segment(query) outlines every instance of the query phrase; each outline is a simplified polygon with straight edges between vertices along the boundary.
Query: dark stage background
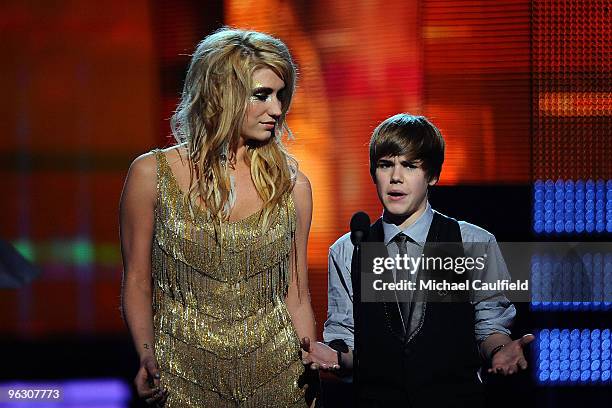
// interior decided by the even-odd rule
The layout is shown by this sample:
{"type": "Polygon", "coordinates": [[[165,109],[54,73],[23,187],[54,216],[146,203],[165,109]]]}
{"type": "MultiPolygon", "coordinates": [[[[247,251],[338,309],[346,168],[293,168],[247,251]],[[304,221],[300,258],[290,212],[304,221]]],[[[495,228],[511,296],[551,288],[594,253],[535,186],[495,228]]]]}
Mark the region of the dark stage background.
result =
{"type": "MultiPolygon", "coordinates": [[[[137,368],[137,359],[119,313],[121,261],[118,239],[118,201],[129,162],[143,152],[172,143],[168,119],[176,105],[189,57],[198,41],[223,24],[266,31],[286,41],[300,67],[300,80],[288,122],[297,137],[289,145],[314,187],[314,215],[309,247],[310,289],[320,333],[326,318],[327,249],[346,229],[354,211],[365,210],[373,218],[382,213],[368,172],[367,145],[372,129],[383,119],[400,111],[426,115],[441,128],[448,147],[440,184],[433,189],[430,201],[436,209],[488,229],[501,241],[610,241],[612,230],[612,75],[610,0],[392,1],[281,1],[108,0],[104,1],[8,1],[0,5],[0,90],[0,124],[3,136],[0,148],[0,236],[40,269],[41,275],[23,288],[0,289],[0,385],[16,382],[59,382],[77,391],[62,406],[122,407],[133,404],[130,385],[137,368]]],[[[560,309],[518,304],[519,315],[514,334],[543,333],[532,346],[530,370],[512,379],[490,379],[486,395],[491,406],[606,406],[612,397],[610,375],[609,304],[560,309]],[[587,368],[563,367],[563,360],[551,358],[554,329],[577,330],[591,342],[587,368]]]]}

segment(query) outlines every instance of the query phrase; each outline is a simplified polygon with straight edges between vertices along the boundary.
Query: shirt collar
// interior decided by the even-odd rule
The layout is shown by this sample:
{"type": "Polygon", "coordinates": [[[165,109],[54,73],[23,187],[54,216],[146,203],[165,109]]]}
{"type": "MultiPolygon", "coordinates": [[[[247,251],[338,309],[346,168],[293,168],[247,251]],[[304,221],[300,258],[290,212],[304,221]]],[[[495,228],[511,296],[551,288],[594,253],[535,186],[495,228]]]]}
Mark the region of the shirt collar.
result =
{"type": "Polygon", "coordinates": [[[396,225],[382,220],[384,235],[384,242],[386,246],[398,233],[402,232],[416,242],[421,245],[426,242],[427,237],[433,218],[434,212],[429,203],[427,201],[426,209],[414,223],[402,230],[396,225]]]}

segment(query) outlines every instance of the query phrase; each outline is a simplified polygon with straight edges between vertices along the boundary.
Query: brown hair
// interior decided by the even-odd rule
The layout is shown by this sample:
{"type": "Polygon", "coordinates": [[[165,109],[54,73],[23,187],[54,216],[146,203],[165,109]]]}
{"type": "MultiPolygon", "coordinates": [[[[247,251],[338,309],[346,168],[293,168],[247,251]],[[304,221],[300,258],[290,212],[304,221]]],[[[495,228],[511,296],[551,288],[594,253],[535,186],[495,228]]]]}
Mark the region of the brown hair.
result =
{"type": "Polygon", "coordinates": [[[375,179],[376,166],[379,159],[384,157],[405,155],[411,160],[418,160],[422,162],[421,166],[425,172],[429,181],[439,178],[444,158],[445,142],[439,130],[424,116],[416,116],[405,113],[399,113],[385,120],[377,126],[372,135],[369,147],[370,171],[372,178],[375,179]]]}

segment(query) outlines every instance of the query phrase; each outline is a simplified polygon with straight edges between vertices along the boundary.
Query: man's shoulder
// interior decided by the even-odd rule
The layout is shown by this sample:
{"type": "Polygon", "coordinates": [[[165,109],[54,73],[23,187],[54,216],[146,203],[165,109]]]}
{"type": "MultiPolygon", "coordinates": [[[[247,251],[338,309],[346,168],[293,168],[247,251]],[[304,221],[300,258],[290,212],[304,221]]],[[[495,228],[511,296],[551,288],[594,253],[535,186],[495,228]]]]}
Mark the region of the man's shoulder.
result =
{"type": "Polygon", "coordinates": [[[466,221],[458,221],[460,228],[463,243],[464,242],[489,242],[495,240],[494,235],[485,229],[481,227],[466,221]]]}
{"type": "Polygon", "coordinates": [[[335,241],[330,247],[330,253],[340,254],[345,253],[352,253],[353,249],[353,245],[350,238],[350,232],[347,232],[335,241]]]}
{"type": "MultiPolygon", "coordinates": [[[[489,242],[495,239],[494,235],[485,229],[479,226],[463,220],[456,220],[459,225],[462,239],[463,242],[489,242]]],[[[445,214],[439,213],[441,215],[454,219],[445,214]]]]}

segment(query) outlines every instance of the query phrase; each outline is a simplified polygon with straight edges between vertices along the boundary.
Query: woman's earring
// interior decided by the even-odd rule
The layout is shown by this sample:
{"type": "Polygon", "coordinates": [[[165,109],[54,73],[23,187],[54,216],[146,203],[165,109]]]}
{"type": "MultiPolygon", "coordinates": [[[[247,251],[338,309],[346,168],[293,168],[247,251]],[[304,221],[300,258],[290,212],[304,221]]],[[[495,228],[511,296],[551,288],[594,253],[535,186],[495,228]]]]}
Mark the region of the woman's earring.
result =
{"type": "Polygon", "coordinates": [[[221,150],[220,159],[223,164],[227,163],[229,150],[229,143],[225,142],[227,143],[224,143],[221,150]]]}

